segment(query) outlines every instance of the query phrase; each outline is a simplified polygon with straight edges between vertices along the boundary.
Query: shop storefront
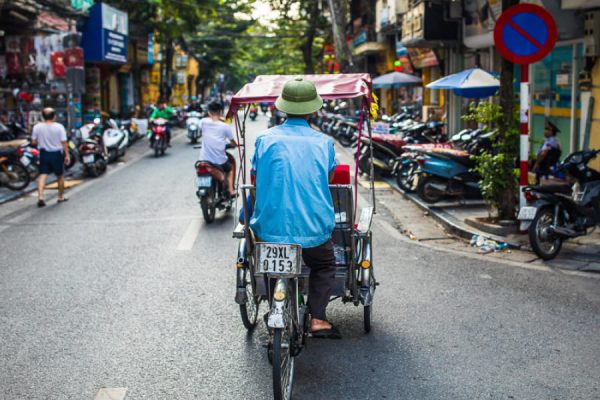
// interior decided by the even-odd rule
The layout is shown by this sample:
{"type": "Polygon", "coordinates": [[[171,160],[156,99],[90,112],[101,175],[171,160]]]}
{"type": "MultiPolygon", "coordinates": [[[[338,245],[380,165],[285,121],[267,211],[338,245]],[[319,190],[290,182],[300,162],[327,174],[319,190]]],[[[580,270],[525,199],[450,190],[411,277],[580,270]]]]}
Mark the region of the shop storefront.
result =
{"type": "Polygon", "coordinates": [[[559,42],[551,53],[543,60],[530,66],[530,73],[531,81],[530,85],[531,101],[530,136],[533,151],[537,151],[538,146],[543,142],[543,133],[545,121],[550,121],[560,129],[558,137],[563,149],[563,157],[579,148],[579,133],[581,104],[578,78],[583,68],[583,44],[580,40],[571,42],[559,42]]]}
{"type": "Polygon", "coordinates": [[[14,123],[23,127],[27,132],[31,132],[33,125],[41,120],[41,110],[45,107],[56,108],[58,121],[67,127],[76,126],[81,122],[80,98],[84,89],[83,50],[79,47],[80,39],[79,35],[71,30],[75,21],[44,11],[32,17],[29,25],[3,24],[4,36],[0,36],[0,120],[5,124],[10,125],[14,123]]]}

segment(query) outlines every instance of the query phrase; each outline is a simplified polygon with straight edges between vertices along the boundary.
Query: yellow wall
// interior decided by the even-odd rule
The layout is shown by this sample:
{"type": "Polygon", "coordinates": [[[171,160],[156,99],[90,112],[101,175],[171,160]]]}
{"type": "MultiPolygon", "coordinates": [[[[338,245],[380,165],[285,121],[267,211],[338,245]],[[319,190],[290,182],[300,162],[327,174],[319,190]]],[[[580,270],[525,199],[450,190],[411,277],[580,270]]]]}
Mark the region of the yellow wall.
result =
{"type": "MultiPolygon", "coordinates": [[[[169,103],[173,106],[183,106],[189,103],[190,99],[185,97],[189,95],[188,86],[188,75],[194,76],[191,87],[191,95],[196,96],[195,80],[199,74],[199,65],[196,60],[188,56],[188,64],[184,67],[177,67],[176,63],[177,57],[186,54],[178,45],[174,53],[172,70],[176,79],[178,72],[185,72],[184,84],[175,83],[173,87],[171,99],[169,103]]],[[[143,91],[145,99],[144,103],[151,102],[155,103],[159,100],[160,90],[160,62],[156,61],[152,67],[150,74],[150,82],[143,91]]],[[[160,45],[155,43],[154,45],[155,61],[160,50],[160,45]]]]}
{"type": "MultiPolygon", "coordinates": [[[[597,60],[592,71],[592,95],[595,103],[593,109],[590,133],[590,148],[595,149],[600,149],[600,60],[597,60]]],[[[600,160],[598,157],[590,163],[590,166],[596,170],[600,170],[600,160]]]]}

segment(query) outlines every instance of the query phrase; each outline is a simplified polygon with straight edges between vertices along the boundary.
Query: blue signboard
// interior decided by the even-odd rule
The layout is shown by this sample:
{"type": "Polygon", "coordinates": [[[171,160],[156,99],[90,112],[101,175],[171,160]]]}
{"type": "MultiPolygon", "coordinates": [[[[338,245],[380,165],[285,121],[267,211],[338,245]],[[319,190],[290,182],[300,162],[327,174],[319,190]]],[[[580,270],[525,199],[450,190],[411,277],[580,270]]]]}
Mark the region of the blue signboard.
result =
{"type": "Polygon", "coordinates": [[[82,45],[84,49],[85,61],[92,62],[105,62],[121,64],[127,64],[128,46],[128,17],[127,13],[116,9],[103,3],[97,3],[91,8],[88,20],[83,28],[82,45]]]}

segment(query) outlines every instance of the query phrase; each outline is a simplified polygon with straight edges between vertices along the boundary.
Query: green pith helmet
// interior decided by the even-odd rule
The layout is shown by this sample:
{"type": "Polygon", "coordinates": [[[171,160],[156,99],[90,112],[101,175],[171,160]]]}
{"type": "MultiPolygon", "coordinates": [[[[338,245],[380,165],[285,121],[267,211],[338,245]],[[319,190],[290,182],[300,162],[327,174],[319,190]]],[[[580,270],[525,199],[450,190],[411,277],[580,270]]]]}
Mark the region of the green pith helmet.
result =
{"type": "Polygon", "coordinates": [[[307,115],[317,111],[323,106],[323,101],[317,92],[315,85],[311,81],[305,80],[302,78],[296,78],[285,83],[281,94],[276,101],[275,104],[278,110],[290,115],[307,115]]]}

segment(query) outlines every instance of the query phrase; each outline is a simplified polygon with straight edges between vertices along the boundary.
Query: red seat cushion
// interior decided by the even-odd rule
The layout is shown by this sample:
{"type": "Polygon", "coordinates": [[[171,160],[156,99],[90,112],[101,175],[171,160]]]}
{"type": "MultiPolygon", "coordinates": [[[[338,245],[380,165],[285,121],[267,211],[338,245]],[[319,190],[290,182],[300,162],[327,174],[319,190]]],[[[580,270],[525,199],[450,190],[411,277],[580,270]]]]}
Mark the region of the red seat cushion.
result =
{"type": "Polygon", "coordinates": [[[334,176],[332,181],[331,184],[344,185],[352,184],[351,183],[350,170],[350,166],[348,165],[337,165],[334,171],[334,176]]]}

